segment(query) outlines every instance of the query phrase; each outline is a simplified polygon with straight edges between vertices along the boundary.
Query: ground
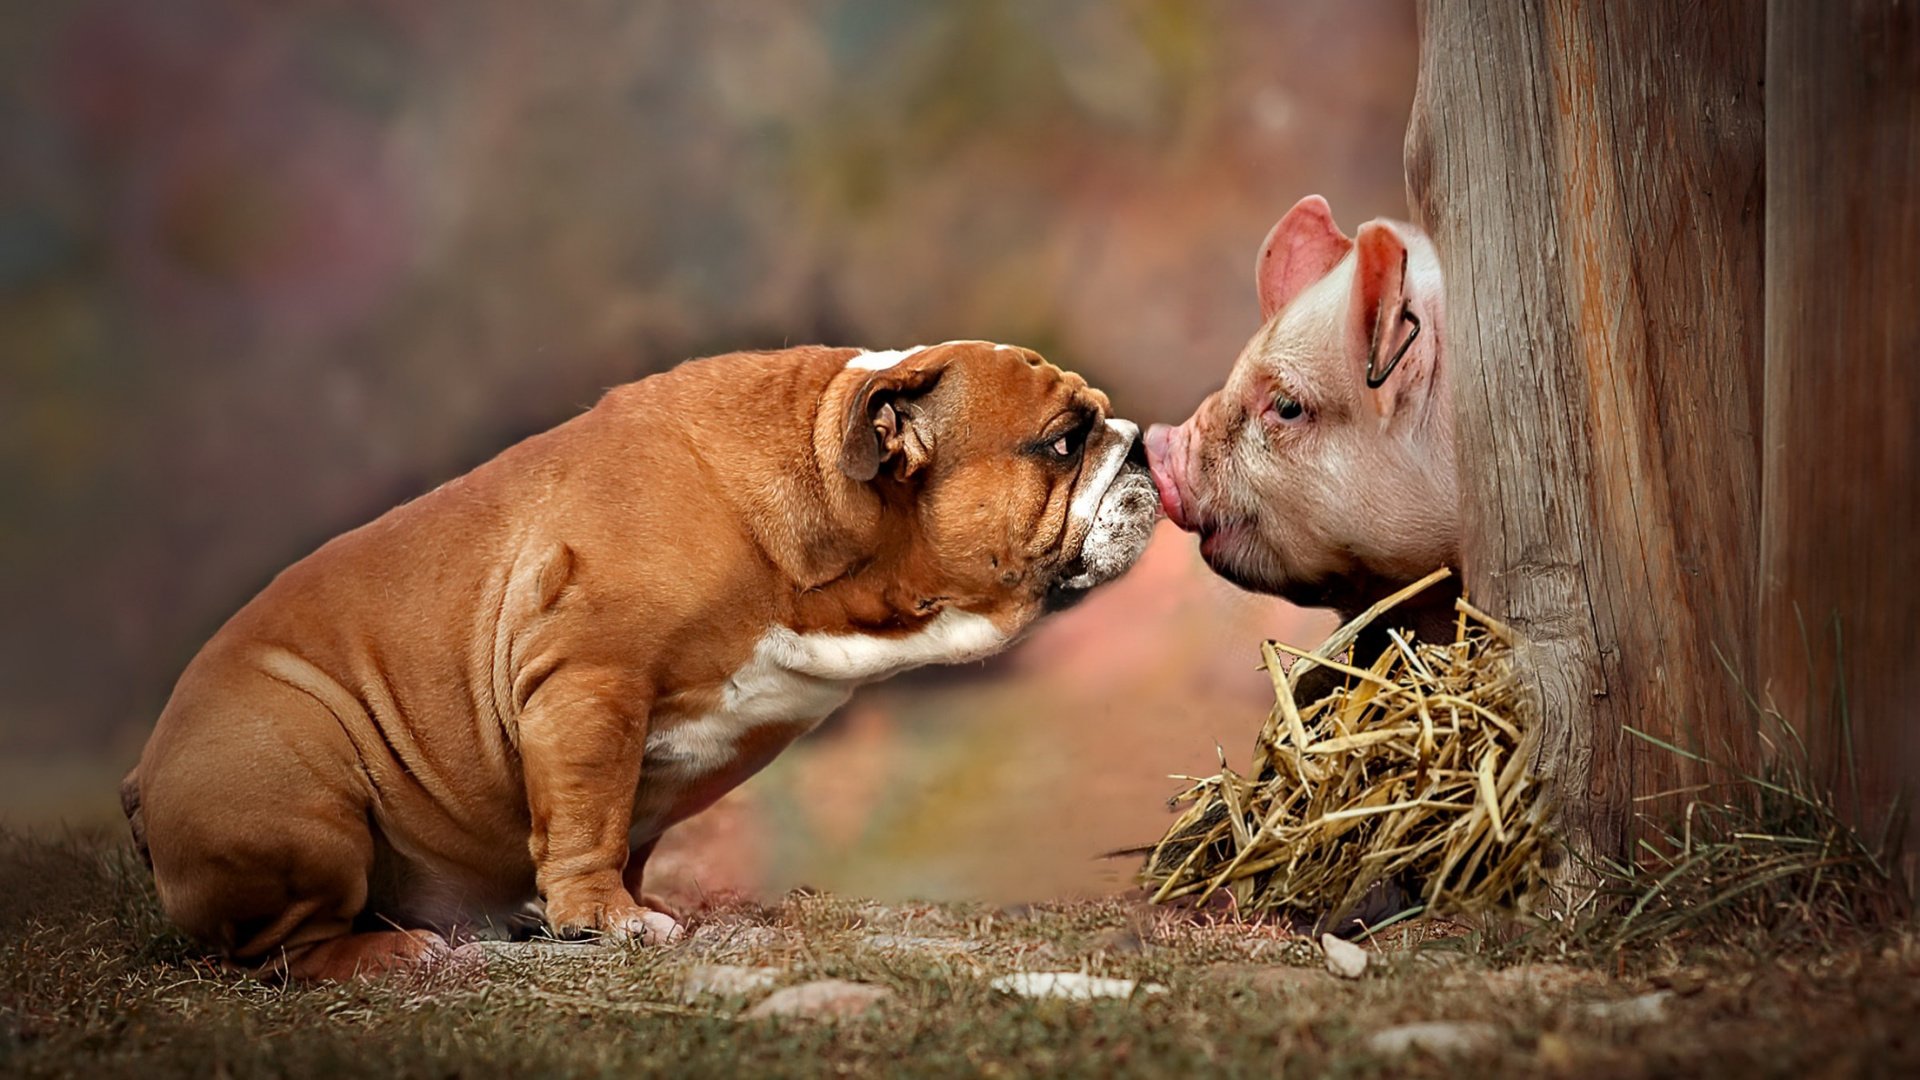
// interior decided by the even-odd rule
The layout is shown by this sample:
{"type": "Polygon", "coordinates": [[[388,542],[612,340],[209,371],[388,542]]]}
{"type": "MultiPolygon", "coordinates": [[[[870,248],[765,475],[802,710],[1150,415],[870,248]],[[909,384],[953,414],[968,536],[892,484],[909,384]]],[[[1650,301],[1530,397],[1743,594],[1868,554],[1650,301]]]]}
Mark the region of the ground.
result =
{"type": "Polygon", "coordinates": [[[0,1076],[225,1075],[810,1075],[827,1074],[1160,1076],[1198,1073],[1237,1075],[1920,1075],[1920,933],[1898,928],[1799,951],[1695,946],[1681,940],[1601,963],[1524,959],[1459,926],[1385,932],[1359,980],[1335,978],[1314,945],[1284,931],[1113,900],[1028,906],[887,905],[798,893],[771,904],[717,902],[690,917],[690,937],[673,947],[540,943],[485,945],[485,963],[381,985],[284,986],[216,968],[164,925],[143,871],[118,841],[3,838],[0,852],[0,1076]],[[1049,970],[1135,980],[1131,996],[1095,1001],[1030,1000],[993,987],[998,976],[1049,970]],[[761,1018],[779,988],[835,979],[877,988],[823,993],[854,1016],[761,1018]]]}

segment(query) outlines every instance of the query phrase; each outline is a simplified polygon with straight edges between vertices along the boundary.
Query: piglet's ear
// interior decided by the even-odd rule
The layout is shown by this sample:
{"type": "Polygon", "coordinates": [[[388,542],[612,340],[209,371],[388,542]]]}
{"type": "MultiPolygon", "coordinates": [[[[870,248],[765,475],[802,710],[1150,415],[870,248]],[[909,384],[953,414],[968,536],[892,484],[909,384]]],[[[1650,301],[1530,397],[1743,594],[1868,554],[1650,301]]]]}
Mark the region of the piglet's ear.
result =
{"type": "Polygon", "coordinates": [[[862,483],[873,480],[889,464],[902,479],[922,469],[932,457],[933,441],[932,425],[917,400],[933,388],[939,379],[945,364],[928,360],[923,352],[916,363],[908,361],[874,373],[855,391],[846,408],[839,465],[843,474],[862,483]]]}
{"type": "Polygon", "coordinates": [[[1353,243],[1337,228],[1326,200],[1315,193],[1302,199],[1272,228],[1261,247],[1256,264],[1256,282],[1263,322],[1311,284],[1328,274],[1353,247],[1353,243]]]}
{"type": "Polygon", "coordinates": [[[1407,309],[1406,282],[1408,251],[1403,240],[1388,223],[1374,220],[1361,226],[1355,241],[1358,253],[1346,321],[1346,349],[1352,364],[1352,377],[1381,417],[1391,416],[1400,386],[1407,381],[1405,365],[1389,370],[1409,333],[1402,316],[1407,309]]]}

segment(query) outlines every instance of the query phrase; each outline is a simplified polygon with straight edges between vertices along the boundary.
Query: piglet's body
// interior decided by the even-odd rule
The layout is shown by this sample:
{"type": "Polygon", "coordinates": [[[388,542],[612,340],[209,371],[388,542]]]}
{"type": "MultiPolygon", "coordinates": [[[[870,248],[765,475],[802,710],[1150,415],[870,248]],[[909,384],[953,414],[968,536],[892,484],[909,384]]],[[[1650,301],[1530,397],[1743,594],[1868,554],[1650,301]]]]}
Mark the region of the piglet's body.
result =
{"type": "MultiPolygon", "coordinates": [[[[1239,356],[1226,382],[1179,427],[1155,426],[1146,437],[1150,465],[1167,514],[1176,524],[1199,535],[1202,554],[1215,571],[1246,589],[1277,594],[1297,603],[1353,613],[1441,565],[1459,566],[1460,532],[1441,272],[1427,236],[1411,225],[1383,220],[1367,221],[1351,240],[1337,228],[1324,198],[1303,198],[1271,231],[1258,256],[1255,275],[1265,323],[1239,356]]],[[[1451,597],[1434,596],[1414,624],[1437,630],[1451,597]]]]}

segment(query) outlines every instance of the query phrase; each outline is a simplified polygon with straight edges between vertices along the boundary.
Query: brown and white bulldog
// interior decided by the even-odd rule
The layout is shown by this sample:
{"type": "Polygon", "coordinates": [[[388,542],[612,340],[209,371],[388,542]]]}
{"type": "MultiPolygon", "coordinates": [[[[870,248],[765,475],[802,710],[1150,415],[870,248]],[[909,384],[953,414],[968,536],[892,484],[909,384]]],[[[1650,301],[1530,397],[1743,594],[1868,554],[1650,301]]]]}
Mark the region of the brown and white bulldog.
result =
{"type": "Polygon", "coordinates": [[[1003,648],[1038,618],[1125,571],[1145,547],[1159,508],[1131,423],[1110,418],[1107,397],[1028,350],[978,341],[886,352],[812,347],[707,358],[613,390],[592,410],[331,542],[287,570],[234,616],[188,665],[121,795],[169,916],[186,931],[241,962],[267,962],[294,977],[350,977],[444,955],[446,933],[541,902],[551,930],[667,939],[678,925],[642,901],[642,868],[662,831],[717,800],[846,700],[854,687],[919,665],[977,660],[1003,648]]]}

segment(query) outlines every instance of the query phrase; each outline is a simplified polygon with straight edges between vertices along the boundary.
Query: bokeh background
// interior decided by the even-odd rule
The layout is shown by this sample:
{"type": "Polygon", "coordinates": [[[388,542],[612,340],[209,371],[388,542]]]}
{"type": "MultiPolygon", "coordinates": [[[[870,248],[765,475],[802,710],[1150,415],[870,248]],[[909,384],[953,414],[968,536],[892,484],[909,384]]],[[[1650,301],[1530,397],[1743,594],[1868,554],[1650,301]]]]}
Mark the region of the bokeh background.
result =
{"type": "MultiPolygon", "coordinates": [[[[1108,389],[1123,416],[1177,421],[1219,380],[1258,321],[1250,264],[1265,230],[1302,193],[1324,192],[1344,225],[1406,211],[1399,154],[1417,66],[1411,0],[922,0],[812,0],[802,3],[461,0],[98,0],[0,6],[0,823],[25,829],[118,827],[114,792],[186,659],[270,575],[324,541],[591,404],[606,387],[715,351],[817,341],[883,347],[974,336],[1029,344],[1108,389]]],[[[1243,759],[1271,698],[1254,652],[1260,637],[1316,641],[1328,619],[1235,591],[1205,572],[1189,539],[1164,526],[1139,569],[994,662],[875,686],[730,798],[668,840],[653,877],[669,893],[813,886],[885,897],[1025,899],[1124,889],[1135,864],[1098,854],[1158,837],[1177,775],[1243,759]]]]}

